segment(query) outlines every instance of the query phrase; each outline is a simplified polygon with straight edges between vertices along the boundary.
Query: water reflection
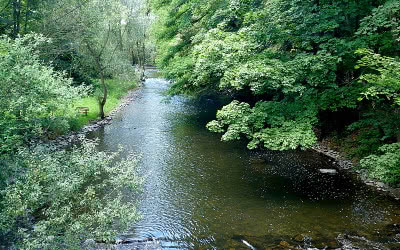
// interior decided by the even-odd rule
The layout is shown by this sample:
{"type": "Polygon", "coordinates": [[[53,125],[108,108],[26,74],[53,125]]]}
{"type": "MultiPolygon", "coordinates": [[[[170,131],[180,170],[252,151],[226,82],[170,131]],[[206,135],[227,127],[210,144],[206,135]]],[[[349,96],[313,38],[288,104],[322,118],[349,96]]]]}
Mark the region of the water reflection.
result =
{"type": "Polygon", "coordinates": [[[370,236],[378,229],[391,221],[391,216],[397,204],[376,196],[353,181],[350,176],[320,174],[316,169],[329,167],[331,163],[327,159],[309,151],[303,152],[247,152],[243,143],[222,143],[219,136],[208,132],[203,126],[215,115],[216,103],[207,100],[201,104],[176,96],[165,103],[163,93],[169,83],[161,79],[148,79],[133,103],[115,117],[113,124],[92,134],[100,140],[100,148],[108,150],[116,150],[121,143],[127,152],[134,152],[141,155],[140,174],[146,178],[139,204],[139,208],[143,217],[137,224],[133,225],[129,237],[143,239],[150,236],[164,239],[162,244],[166,248],[239,248],[248,249],[243,240],[257,247],[276,247],[283,241],[300,245],[307,243],[294,241],[295,235],[304,234],[311,237],[309,242],[322,246],[331,244],[339,234],[365,235],[370,236]]]}

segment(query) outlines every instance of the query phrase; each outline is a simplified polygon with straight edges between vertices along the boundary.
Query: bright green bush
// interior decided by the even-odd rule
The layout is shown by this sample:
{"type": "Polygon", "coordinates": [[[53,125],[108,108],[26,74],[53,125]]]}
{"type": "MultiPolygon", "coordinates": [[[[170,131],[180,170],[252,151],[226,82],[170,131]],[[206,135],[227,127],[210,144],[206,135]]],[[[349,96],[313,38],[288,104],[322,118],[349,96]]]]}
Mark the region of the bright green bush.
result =
{"type": "Polygon", "coordinates": [[[368,169],[370,177],[377,179],[384,182],[395,184],[400,184],[400,143],[394,143],[392,144],[388,144],[381,147],[378,149],[379,154],[375,155],[371,155],[361,160],[360,163],[362,168],[368,169]]]}
{"type": "Polygon", "coordinates": [[[46,147],[39,147],[31,151],[26,149],[19,151],[9,169],[13,169],[13,175],[8,177],[11,181],[5,189],[0,192],[3,199],[0,205],[0,241],[7,241],[19,249],[53,249],[78,248],[85,239],[92,239],[104,241],[112,240],[115,236],[128,228],[138,217],[134,203],[126,201],[126,194],[133,195],[137,191],[141,181],[135,172],[136,162],[135,156],[130,156],[126,159],[116,163],[119,153],[98,152],[94,142],[84,141],[81,147],[75,147],[71,150],[65,151],[50,152],[46,147]]]}
{"type": "Polygon", "coordinates": [[[68,107],[75,99],[80,98],[88,91],[86,87],[72,87],[72,79],[67,79],[64,74],[53,70],[53,68],[43,63],[39,58],[39,53],[37,50],[39,46],[50,41],[42,36],[31,34],[14,40],[4,37],[0,38],[0,82],[0,152],[8,152],[12,151],[33,137],[44,135],[59,134],[69,129],[68,124],[66,121],[68,107]]]}
{"type": "Polygon", "coordinates": [[[363,94],[363,98],[375,100],[380,99],[385,99],[392,100],[395,104],[400,105],[400,61],[395,58],[384,56],[375,53],[371,50],[367,49],[360,49],[356,51],[356,53],[363,56],[356,66],[356,68],[366,68],[369,72],[368,71],[360,77],[362,81],[366,82],[368,84],[368,88],[363,94]]]}
{"type": "Polygon", "coordinates": [[[221,139],[225,141],[237,140],[244,137],[250,140],[247,148],[252,149],[261,146],[273,150],[280,150],[295,149],[299,147],[304,148],[310,147],[315,144],[317,139],[312,129],[317,120],[316,117],[316,110],[311,103],[300,101],[292,102],[258,102],[252,109],[249,104],[242,102],[234,101],[217,112],[216,119],[207,124],[208,129],[214,132],[225,132],[221,139]]]}

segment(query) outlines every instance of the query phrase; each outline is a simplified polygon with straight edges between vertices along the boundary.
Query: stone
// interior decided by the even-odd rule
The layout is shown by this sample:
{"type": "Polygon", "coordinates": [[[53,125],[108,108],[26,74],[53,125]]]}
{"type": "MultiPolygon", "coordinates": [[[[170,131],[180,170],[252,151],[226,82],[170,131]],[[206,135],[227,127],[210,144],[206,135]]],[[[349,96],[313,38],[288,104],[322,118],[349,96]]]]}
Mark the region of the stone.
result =
{"type": "Polygon", "coordinates": [[[329,242],[328,243],[328,249],[336,249],[340,248],[340,246],[337,241],[331,241],[329,242]]]}
{"type": "Polygon", "coordinates": [[[380,187],[381,188],[385,187],[385,183],[381,182],[376,182],[376,186],[380,187]]]}
{"type": "Polygon", "coordinates": [[[304,242],[305,238],[305,235],[301,234],[300,234],[296,236],[295,236],[294,240],[298,242],[304,242]]]}
{"type": "Polygon", "coordinates": [[[281,247],[284,247],[289,248],[290,246],[290,244],[286,241],[281,241],[280,244],[281,247]]]}
{"type": "Polygon", "coordinates": [[[319,172],[323,174],[329,174],[333,175],[337,174],[337,170],[335,169],[319,169],[319,172]]]}
{"type": "Polygon", "coordinates": [[[88,240],[85,240],[83,244],[84,244],[85,247],[94,247],[96,244],[95,240],[91,239],[86,239],[88,240]]]}

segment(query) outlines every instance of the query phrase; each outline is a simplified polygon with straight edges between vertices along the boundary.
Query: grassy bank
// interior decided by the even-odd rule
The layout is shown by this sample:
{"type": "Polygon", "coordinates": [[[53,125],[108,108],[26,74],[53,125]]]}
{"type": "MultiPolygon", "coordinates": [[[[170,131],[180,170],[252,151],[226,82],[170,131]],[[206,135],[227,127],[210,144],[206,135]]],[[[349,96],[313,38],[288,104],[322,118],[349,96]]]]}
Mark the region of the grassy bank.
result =
{"type": "MultiPolygon", "coordinates": [[[[77,114],[75,119],[71,120],[71,125],[73,130],[78,130],[92,121],[99,119],[99,107],[97,98],[96,94],[92,94],[92,95],[77,101],[72,105],[70,112],[74,113],[78,113],[76,107],[88,107],[89,109],[87,116],[84,114],[77,114]]],[[[126,96],[129,91],[137,87],[138,85],[136,81],[127,81],[112,79],[107,79],[106,83],[108,87],[108,94],[107,101],[105,106],[105,110],[106,114],[110,112],[114,109],[120,104],[122,99],[126,96]]]]}

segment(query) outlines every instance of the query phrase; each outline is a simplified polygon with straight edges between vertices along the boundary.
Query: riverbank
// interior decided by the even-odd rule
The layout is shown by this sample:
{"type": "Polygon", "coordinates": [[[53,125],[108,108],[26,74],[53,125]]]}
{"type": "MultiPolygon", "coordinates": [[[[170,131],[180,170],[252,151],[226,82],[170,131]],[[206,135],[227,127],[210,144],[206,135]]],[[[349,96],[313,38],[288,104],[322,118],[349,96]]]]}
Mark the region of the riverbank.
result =
{"type": "Polygon", "coordinates": [[[334,161],[333,165],[341,172],[343,171],[347,172],[351,174],[360,181],[371,188],[385,196],[389,196],[397,200],[400,200],[400,188],[392,188],[387,184],[383,182],[374,180],[368,177],[368,171],[364,169],[356,169],[357,162],[354,162],[347,158],[341,153],[331,148],[328,143],[322,141],[314,145],[312,149],[313,150],[332,159],[334,161]]]}
{"type": "MultiPolygon", "coordinates": [[[[131,81],[112,79],[106,79],[105,81],[108,88],[108,94],[107,101],[104,108],[106,115],[110,113],[120,105],[126,95],[129,95],[129,92],[138,88],[142,83],[135,80],[131,81]]],[[[86,113],[80,114],[74,119],[71,122],[72,129],[77,131],[81,129],[85,126],[95,121],[99,120],[99,107],[97,97],[95,93],[89,96],[75,102],[72,106],[70,112],[74,114],[80,106],[88,109],[86,113]]]]}
{"type": "MultiPolygon", "coordinates": [[[[46,141],[40,140],[33,143],[35,145],[45,144],[49,145],[54,150],[58,150],[67,147],[72,144],[80,141],[84,138],[87,133],[94,131],[106,125],[111,124],[114,116],[124,108],[127,106],[136,98],[138,91],[143,84],[143,82],[135,83],[135,86],[128,90],[127,89],[123,95],[121,91],[111,99],[113,103],[106,105],[106,115],[105,119],[98,118],[98,113],[95,108],[90,111],[87,116],[81,116],[79,122],[79,129],[72,130],[66,134],[58,136],[53,140],[46,141]]],[[[79,105],[85,103],[91,103],[90,97],[74,105],[79,105]]],[[[96,106],[98,110],[98,108],[96,102],[96,106]]]]}

